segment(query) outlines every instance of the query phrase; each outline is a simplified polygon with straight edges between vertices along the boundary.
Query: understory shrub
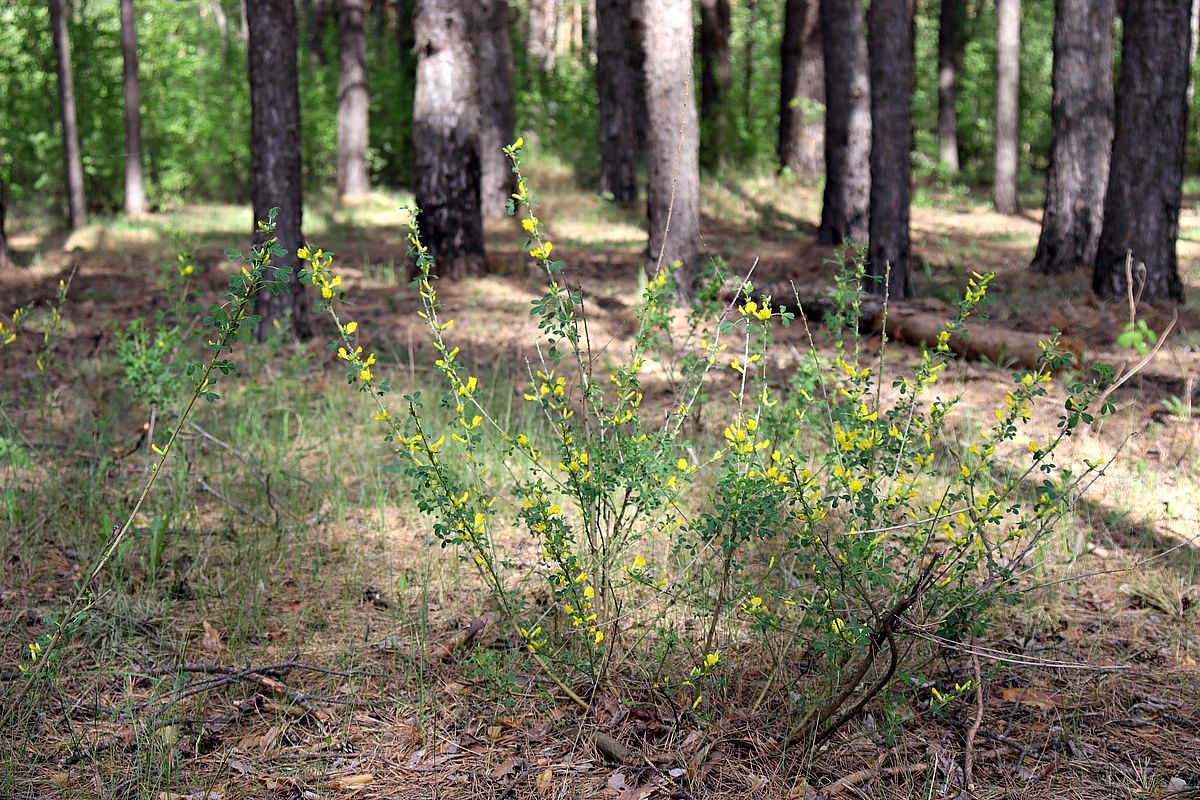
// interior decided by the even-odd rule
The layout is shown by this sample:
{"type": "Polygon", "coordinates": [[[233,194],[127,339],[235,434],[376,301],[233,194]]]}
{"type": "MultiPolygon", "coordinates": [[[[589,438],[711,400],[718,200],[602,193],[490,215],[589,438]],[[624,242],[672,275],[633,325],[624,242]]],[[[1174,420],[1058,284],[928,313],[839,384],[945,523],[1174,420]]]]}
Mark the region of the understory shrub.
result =
{"type": "MultiPolygon", "coordinates": [[[[708,706],[736,700],[731,675],[757,680],[752,705],[786,721],[784,744],[808,746],[824,741],[876,697],[904,698],[893,690],[932,646],[966,647],[989,627],[989,608],[1020,597],[1075,496],[1096,478],[1104,463],[1062,467],[1055,455],[1063,441],[1094,420],[1092,406],[1106,372],[1068,387],[1054,436],[1040,440],[1022,432],[1038,407],[1047,404],[1052,375],[1072,366],[1072,355],[1050,339],[1037,369],[1016,373],[989,423],[959,442],[944,435],[959,398],[934,391],[953,358],[950,339],[967,335],[967,320],[984,300],[992,275],[974,274],[955,314],[909,374],[886,378],[884,350],[868,354],[858,325],[864,277],[861,255],[842,267],[828,321],[833,356],[823,360],[814,345],[796,368],[803,379],[790,395],[777,388],[788,376],[772,339],[777,327],[806,321],[798,301],[758,295],[748,278],[731,293],[700,291],[706,301],[682,310],[673,298],[677,264],[660,264],[649,278],[637,310],[638,329],[622,362],[603,368],[609,356],[590,341],[580,290],[569,285],[521,171],[522,140],[506,149],[518,178],[509,211],[520,215],[529,255],[546,274],[546,291],[531,307],[541,336],[522,394],[545,424],[518,430],[489,413],[482,386],[439,304],[435,266],[414,213],[407,236],[421,305],[443,390],[436,415],[418,391],[395,398],[348,307],[332,252],[302,248],[303,278],[322,294],[319,306],[336,323],[336,353],[402,463],[418,507],[431,517],[437,540],[472,568],[528,653],[567,696],[585,708],[596,691],[620,678],[637,681],[680,710],[703,714],[708,706]],[[539,564],[532,577],[507,544],[516,530],[535,542],[539,564]],[[705,397],[708,417],[720,415],[720,436],[708,435],[695,419],[705,397]]],[[[928,686],[930,704],[942,704],[973,687],[969,682],[944,691],[928,686]]]]}

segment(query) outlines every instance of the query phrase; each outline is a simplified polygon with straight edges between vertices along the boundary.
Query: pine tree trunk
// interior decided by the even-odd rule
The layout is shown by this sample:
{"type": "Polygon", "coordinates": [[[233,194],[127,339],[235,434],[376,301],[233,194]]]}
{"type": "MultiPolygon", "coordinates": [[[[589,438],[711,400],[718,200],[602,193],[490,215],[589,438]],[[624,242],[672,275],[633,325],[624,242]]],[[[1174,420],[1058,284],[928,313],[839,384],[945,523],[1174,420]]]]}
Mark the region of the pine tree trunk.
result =
{"type": "Polygon", "coordinates": [[[1126,253],[1131,253],[1135,264],[1145,264],[1144,284],[1135,276],[1135,291],[1140,289],[1145,300],[1183,302],[1184,294],[1178,271],[1176,250],[1183,177],[1183,158],[1187,124],[1186,94],[1190,69],[1190,0],[1125,0],[1121,70],[1116,97],[1116,120],[1100,240],[1093,280],[1094,292],[1104,297],[1125,297],[1127,287],[1125,272],[1126,253]]]}
{"type": "Polygon", "coordinates": [[[12,266],[12,260],[7,238],[6,219],[6,206],[5,185],[2,179],[0,179],[0,270],[4,270],[12,266]]]}
{"type": "Polygon", "coordinates": [[[825,101],[824,62],[820,32],[819,0],[786,0],[785,24],[781,48],[782,73],[778,154],[781,168],[786,168],[807,180],[813,180],[824,171],[824,132],[823,109],[825,101]]]}
{"type": "Polygon", "coordinates": [[[86,225],[86,210],[83,173],[76,115],[68,27],[62,0],[50,0],[50,17],[57,68],[60,112],[67,197],[68,221],[72,230],[86,225]]]}
{"type": "Polygon", "coordinates": [[[310,62],[315,65],[324,65],[327,61],[324,38],[326,24],[328,16],[328,3],[337,2],[337,0],[308,0],[305,4],[306,10],[306,23],[308,39],[308,50],[310,62]]]}
{"type": "Polygon", "coordinates": [[[962,47],[960,29],[964,3],[960,0],[941,0],[939,19],[938,46],[938,137],[940,162],[952,173],[957,173],[960,167],[958,145],[956,103],[958,88],[958,76],[962,47]]]}
{"type": "Polygon", "coordinates": [[[626,40],[629,44],[628,55],[630,69],[632,73],[635,115],[635,140],[639,159],[645,155],[645,144],[647,140],[650,123],[646,97],[645,60],[645,43],[646,42],[644,0],[624,0],[628,5],[628,17],[626,21],[626,40]]]}
{"type": "Polygon", "coordinates": [[[223,65],[227,67],[229,60],[229,45],[228,20],[222,5],[222,0],[211,0],[211,5],[217,27],[221,46],[223,65]]]}
{"type": "Polygon", "coordinates": [[[632,46],[640,50],[640,43],[630,41],[629,0],[596,0],[597,54],[596,74],[599,112],[599,147],[601,159],[601,190],[611,195],[615,203],[626,204],[632,202],[637,195],[637,145],[636,141],[637,87],[642,81],[634,72],[630,50],[632,46]]]}
{"type": "Polygon", "coordinates": [[[694,96],[691,0],[643,0],[646,97],[647,106],[656,110],[649,124],[647,148],[648,174],[649,268],[681,262],[682,267],[675,275],[680,296],[690,298],[699,264],[699,135],[694,96]]]}
{"type": "Polygon", "coordinates": [[[130,218],[144,216],[147,211],[142,144],[141,119],[141,95],[138,71],[136,14],[133,0],[120,0],[120,39],[124,65],[123,82],[124,111],[126,142],[125,193],[125,211],[130,218]]]}
{"type": "MultiPolygon", "coordinates": [[[[1194,66],[1200,41],[1200,0],[1192,0],[1190,23],[1190,47],[1188,64],[1194,66]]],[[[1195,84],[1192,72],[1189,68],[1189,81],[1187,93],[1187,103],[1190,110],[1194,100],[1195,84]]]]}
{"type": "Polygon", "coordinates": [[[560,0],[528,0],[528,24],[526,50],[531,61],[543,71],[551,71],[555,67],[557,52],[558,7],[560,0]]]}
{"type": "Polygon", "coordinates": [[[1019,123],[1020,0],[997,0],[997,81],[996,88],[993,202],[996,211],[1003,214],[1014,214],[1018,209],[1018,147],[1019,123]]]}
{"type": "Polygon", "coordinates": [[[507,0],[474,0],[476,4],[475,51],[479,84],[480,108],[479,150],[480,156],[482,213],[489,218],[503,217],[506,213],[506,203],[516,187],[514,173],[502,149],[514,141],[515,118],[512,79],[513,70],[510,31],[509,6],[507,0]]]}
{"type": "Polygon", "coordinates": [[[874,293],[886,293],[891,299],[906,299],[913,295],[910,262],[910,227],[912,126],[911,109],[914,76],[913,17],[907,0],[872,0],[868,19],[872,133],[870,163],[870,209],[867,289],[874,293]]]}
{"type": "Polygon", "coordinates": [[[729,0],[700,0],[700,59],[701,63],[700,116],[702,127],[701,155],[707,167],[715,166],[721,159],[723,138],[726,121],[722,105],[722,99],[731,79],[730,45],[731,25],[731,13],[729,0]]]}
{"type": "MultiPolygon", "coordinates": [[[[275,259],[276,264],[297,268],[296,252],[303,243],[301,230],[303,210],[300,109],[297,67],[297,32],[293,0],[246,0],[246,21],[252,47],[247,48],[251,111],[251,183],[255,231],[259,220],[265,220],[273,207],[278,209],[276,237],[288,254],[275,259]]],[[[307,305],[297,270],[292,277],[290,294],[273,297],[264,292],[258,299],[257,312],[263,317],[257,333],[261,339],[268,335],[273,323],[290,311],[294,336],[303,341],[311,334],[307,305]]]]}
{"type": "Polygon", "coordinates": [[[1057,0],[1053,42],[1054,60],[1053,72],[1052,129],[1049,170],[1041,232],[1031,269],[1039,273],[1058,274],[1094,264],[1101,228],[1113,130],[1113,103],[1112,70],[1114,5],[1112,0],[1057,0]]]}
{"type": "Polygon", "coordinates": [[[338,21],[340,44],[340,73],[338,90],[337,141],[337,192],[339,200],[353,200],[366,196],[370,190],[367,156],[369,136],[369,97],[367,81],[367,44],[363,0],[338,0],[338,21]]]}
{"type": "Polygon", "coordinates": [[[824,56],[826,109],[824,146],[826,175],[821,221],[818,236],[818,243],[839,245],[846,241],[862,244],[867,242],[870,198],[871,104],[866,44],[860,0],[820,0],[820,22],[824,56]]]}
{"type": "Polygon", "coordinates": [[[437,265],[438,274],[451,280],[482,273],[485,267],[481,201],[481,170],[478,149],[478,83],[471,51],[470,11],[455,0],[417,0],[414,20],[418,55],[413,127],[417,203],[421,211],[420,229],[437,265]]]}

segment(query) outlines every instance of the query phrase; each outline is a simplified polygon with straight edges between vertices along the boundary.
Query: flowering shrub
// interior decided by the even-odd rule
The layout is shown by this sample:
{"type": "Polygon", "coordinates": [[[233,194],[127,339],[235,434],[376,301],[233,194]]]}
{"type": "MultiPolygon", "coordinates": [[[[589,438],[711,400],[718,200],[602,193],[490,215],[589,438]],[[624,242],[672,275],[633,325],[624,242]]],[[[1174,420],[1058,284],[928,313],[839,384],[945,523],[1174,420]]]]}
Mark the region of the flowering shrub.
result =
{"type": "Polygon", "coordinates": [[[857,327],[863,268],[854,264],[839,277],[832,320],[833,358],[826,366],[812,351],[814,389],[787,398],[773,390],[772,332],[803,311],[776,298],[756,296],[746,280],[732,303],[706,318],[693,312],[686,337],[673,336],[673,265],[662,265],[650,276],[637,311],[639,327],[624,362],[598,375],[578,292],[567,285],[521,170],[522,141],[506,149],[518,179],[508,210],[521,215],[528,254],[546,274],[546,291],[531,307],[542,338],[523,395],[545,421],[549,436],[507,428],[489,414],[467,359],[449,338],[455,321],[441,317],[433,263],[414,213],[408,234],[423,318],[434,348],[450,423],[437,428],[418,392],[392,406],[389,385],[360,343],[360,322],[344,319],[344,296],[331,253],[304,247],[302,278],[321,290],[321,306],[336,323],[338,356],[347,366],[347,380],[372,401],[374,419],[402,458],[420,510],[433,517],[436,537],[474,568],[528,651],[568,695],[581,704],[626,658],[643,656],[649,635],[659,643],[653,686],[673,703],[700,709],[706,692],[720,691],[731,651],[764,668],[756,707],[767,701],[790,719],[788,744],[821,742],[894,682],[914,653],[911,640],[954,641],[984,632],[988,606],[1020,590],[1034,552],[1103,464],[1087,463],[1078,472],[1058,467],[1054,452],[1081,426],[1091,422],[1097,381],[1070,386],[1054,437],[1022,441],[1022,429],[1045,398],[1052,374],[1070,364],[1071,355],[1048,340],[1039,370],[1017,374],[988,425],[968,442],[946,443],[940,436],[958,401],[931,391],[954,357],[949,345],[985,297],[992,275],[973,275],[956,313],[908,377],[896,377],[885,392],[882,358],[868,363],[857,327]],[[519,571],[502,556],[496,541],[514,526],[535,540],[550,604],[535,605],[519,571]],[[696,400],[719,387],[727,389],[722,436],[712,447],[688,437],[696,400]],[[648,404],[643,381],[652,360],[676,376],[664,400],[648,404]],[[506,454],[507,476],[488,469],[481,453],[490,446],[506,454]]]}

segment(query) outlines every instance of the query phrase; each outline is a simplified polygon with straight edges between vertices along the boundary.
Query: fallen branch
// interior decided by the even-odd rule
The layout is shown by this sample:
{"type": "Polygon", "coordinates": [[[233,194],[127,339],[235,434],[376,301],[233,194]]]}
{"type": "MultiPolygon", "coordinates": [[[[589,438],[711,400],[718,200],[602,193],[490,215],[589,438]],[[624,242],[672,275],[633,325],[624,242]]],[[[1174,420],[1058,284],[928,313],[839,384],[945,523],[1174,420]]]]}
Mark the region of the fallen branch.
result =
{"type": "Polygon", "coordinates": [[[848,791],[853,791],[860,784],[883,777],[895,777],[922,774],[930,768],[930,764],[922,763],[901,766],[884,768],[878,766],[857,771],[840,779],[829,787],[826,793],[827,797],[832,799],[848,791]]]}
{"type": "MultiPolygon", "coordinates": [[[[884,299],[874,295],[864,295],[861,299],[858,324],[860,331],[866,334],[877,334],[885,330],[889,339],[913,346],[937,347],[939,334],[946,327],[946,314],[928,311],[916,304],[892,300],[885,304],[884,299]]],[[[985,359],[996,364],[1012,364],[1032,369],[1040,366],[1043,353],[1041,343],[1051,338],[1051,333],[1032,333],[984,323],[977,320],[969,325],[969,336],[952,336],[948,344],[958,356],[968,359],[985,359]]],[[[837,310],[832,291],[822,290],[801,297],[791,285],[779,284],[757,287],[754,294],[785,298],[795,296],[809,321],[821,321],[837,310]]],[[[738,285],[731,283],[721,290],[721,300],[737,301],[747,299],[738,285]]],[[[1060,338],[1060,346],[1074,354],[1078,363],[1082,361],[1083,349],[1071,339],[1060,338]]]]}
{"type": "MultiPolygon", "coordinates": [[[[145,675],[166,675],[182,673],[195,673],[215,676],[172,692],[167,697],[167,702],[155,712],[159,714],[187,697],[239,682],[252,683],[272,694],[279,695],[307,711],[311,711],[314,703],[345,705],[355,705],[355,701],[351,701],[308,693],[293,689],[274,676],[293,669],[347,677],[362,675],[380,677],[380,673],[354,672],[342,671],[296,661],[289,661],[260,667],[238,668],[214,663],[196,662],[160,666],[141,670],[145,675]]],[[[150,706],[155,700],[150,700],[137,706],[139,710],[150,706]]]]}

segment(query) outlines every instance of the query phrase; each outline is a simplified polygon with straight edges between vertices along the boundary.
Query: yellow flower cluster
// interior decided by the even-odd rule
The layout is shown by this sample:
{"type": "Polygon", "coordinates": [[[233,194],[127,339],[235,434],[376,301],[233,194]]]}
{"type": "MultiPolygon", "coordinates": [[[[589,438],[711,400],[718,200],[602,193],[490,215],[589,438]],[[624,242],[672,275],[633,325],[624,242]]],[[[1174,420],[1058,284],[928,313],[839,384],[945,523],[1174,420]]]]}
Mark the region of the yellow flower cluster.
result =
{"type": "Polygon", "coordinates": [[[326,253],[321,249],[314,250],[305,245],[297,249],[297,257],[308,263],[311,271],[311,280],[314,287],[320,290],[322,298],[328,300],[341,293],[342,276],[333,273],[331,267],[333,259],[332,254],[326,253]]]}
{"type": "Polygon", "coordinates": [[[14,342],[17,338],[17,331],[20,320],[25,316],[27,312],[25,307],[17,307],[11,314],[12,326],[7,326],[1,318],[0,321],[0,347],[8,346],[14,342]]]}

